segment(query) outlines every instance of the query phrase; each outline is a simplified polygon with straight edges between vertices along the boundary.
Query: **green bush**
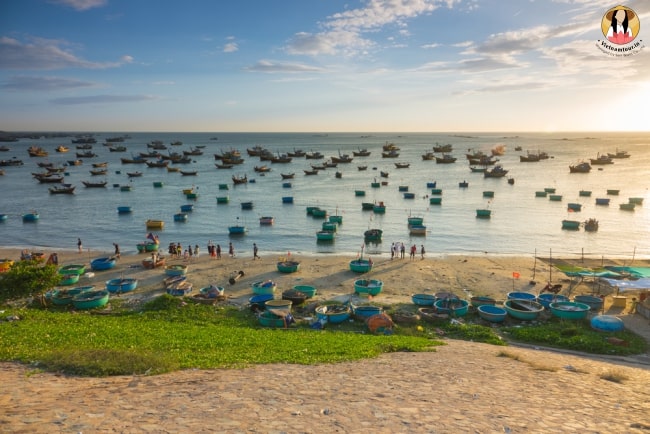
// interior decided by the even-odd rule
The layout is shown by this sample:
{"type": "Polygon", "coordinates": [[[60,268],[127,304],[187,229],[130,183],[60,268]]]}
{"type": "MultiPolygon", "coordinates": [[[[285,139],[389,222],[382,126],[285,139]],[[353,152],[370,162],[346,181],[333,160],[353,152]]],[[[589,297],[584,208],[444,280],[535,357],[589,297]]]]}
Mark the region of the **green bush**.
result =
{"type": "Polygon", "coordinates": [[[23,260],[15,263],[9,270],[4,273],[0,274],[0,302],[32,296],[48,291],[60,283],[61,277],[58,273],[56,265],[50,264],[44,265],[36,260],[28,261],[23,260]]]}

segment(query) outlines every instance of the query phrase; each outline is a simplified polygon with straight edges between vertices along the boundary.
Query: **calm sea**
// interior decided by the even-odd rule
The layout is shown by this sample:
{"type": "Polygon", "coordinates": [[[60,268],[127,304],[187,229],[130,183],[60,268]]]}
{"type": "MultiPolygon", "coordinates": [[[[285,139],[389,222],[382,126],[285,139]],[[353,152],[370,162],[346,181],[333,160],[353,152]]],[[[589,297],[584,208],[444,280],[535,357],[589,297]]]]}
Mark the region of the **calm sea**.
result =
{"type": "Polygon", "coordinates": [[[252,243],[257,243],[262,254],[358,254],[364,244],[363,232],[370,228],[383,229],[383,242],[365,246],[366,253],[387,255],[392,242],[424,245],[428,255],[468,254],[541,255],[640,258],[650,258],[650,135],[641,133],[481,134],[396,134],[348,133],[326,134],[292,133],[131,133],[123,143],[128,152],[110,152],[104,141],[116,133],[98,133],[92,150],[98,157],[85,159],[81,166],[66,166],[65,182],[78,186],[74,195],[51,195],[48,191],[49,184],[40,184],[30,174],[41,170],[36,163],[48,161],[62,166],[75,159],[76,145],[68,138],[22,139],[18,142],[4,143],[11,151],[0,153],[0,160],[22,159],[23,167],[2,167],[0,212],[9,216],[0,226],[0,245],[24,248],[75,249],[78,236],[87,249],[111,252],[113,242],[119,243],[124,253],[134,252],[147,233],[146,219],[165,220],[164,230],[157,232],[164,247],[170,243],[199,244],[204,253],[209,239],[224,246],[231,240],[239,254],[252,255],[252,243]],[[203,156],[192,156],[192,163],[177,165],[183,170],[198,170],[198,176],[187,176],[144,165],[121,164],[120,159],[148,151],[147,144],[159,139],[172,151],[178,152],[205,145],[203,156]],[[367,148],[372,154],[307,177],[303,171],[323,161],[298,158],[287,164],[272,164],[247,155],[246,149],[259,144],[273,152],[320,151],[326,158],[367,148]],[[469,150],[489,152],[498,145],[505,145],[506,153],[498,158],[509,176],[495,179],[471,172],[465,154],[469,150]],[[323,221],[307,216],[306,207],[317,206],[344,217],[333,243],[317,242],[316,235],[323,221]],[[594,166],[589,174],[569,174],[569,165],[617,150],[626,150],[632,157],[604,166],[594,166]],[[457,161],[451,165],[422,160],[422,155],[435,145],[451,144],[457,161]],[[214,155],[238,149],[246,162],[231,169],[216,169],[214,155]],[[584,221],[589,218],[597,218],[601,228],[596,232],[562,230],[563,219],[584,221]],[[423,216],[427,236],[409,236],[407,216],[423,216]],[[526,152],[546,151],[552,158],[532,163],[519,162],[526,152]],[[384,143],[393,143],[401,149],[398,159],[381,158],[384,143]],[[175,222],[173,217],[183,204],[195,204],[186,222],[175,222]],[[362,202],[385,202],[385,215],[362,210],[362,202]],[[430,205],[431,190],[426,184],[434,182],[442,191],[441,205],[430,205]],[[618,208],[631,197],[644,198],[644,204],[629,212],[618,208]],[[27,148],[33,144],[49,150],[48,158],[28,157],[27,148]],[[91,176],[92,162],[108,162],[107,176],[91,176]],[[537,197],[534,192],[554,187],[561,202],[537,197]],[[227,228],[239,222],[248,228],[245,236],[230,237],[227,228]],[[23,223],[21,215],[35,209],[41,214],[38,223],[23,223]],[[107,180],[107,188],[84,188],[82,181],[107,180]],[[181,190],[193,187],[200,193],[196,200],[188,200],[181,190]],[[492,210],[491,219],[475,218],[479,207],[492,210]],[[232,176],[248,175],[249,184],[233,185],[232,176]],[[260,226],[260,216],[274,216],[274,226],[260,226]],[[273,170],[263,175],[255,172],[253,167],[266,164],[273,170]],[[582,203],[581,212],[567,212],[568,203],[582,203]],[[132,206],[133,213],[125,215],[116,213],[118,206],[132,206]],[[610,197],[610,206],[596,206],[595,199],[610,197]],[[407,200],[399,187],[407,187],[416,197],[407,200]],[[71,148],[66,154],[54,152],[59,143],[71,148]],[[216,197],[229,195],[229,204],[217,204],[216,197]],[[295,172],[295,179],[284,181],[279,174],[295,172]],[[127,172],[143,171],[143,176],[129,179],[127,172]],[[242,210],[241,202],[253,202],[253,210],[242,210]],[[592,190],[592,197],[579,197],[579,190],[592,190]],[[394,162],[410,163],[410,168],[396,169],[394,162]],[[379,188],[370,187],[374,180],[389,182],[379,188]],[[132,191],[123,191],[115,185],[133,185],[132,191]],[[293,204],[283,204],[282,197],[293,196],[293,204]],[[355,196],[355,190],[365,190],[366,197],[355,196]],[[484,197],[484,191],[495,192],[492,199],[484,197]],[[380,178],[380,170],[390,173],[388,178],[380,178]],[[619,195],[608,195],[606,190],[619,190],[619,195]],[[229,190],[219,190],[219,184],[228,184],[229,190]],[[468,182],[468,188],[458,188],[461,181],[468,182]],[[183,146],[170,146],[172,141],[181,141],[183,146]],[[364,172],[357,169],[361,164],[369,167],[364,172]],[[154,182],[162,182],[164,187],[154,188],[154,182]],[[290,189],[282,185],[291,181],[290,189]]]}

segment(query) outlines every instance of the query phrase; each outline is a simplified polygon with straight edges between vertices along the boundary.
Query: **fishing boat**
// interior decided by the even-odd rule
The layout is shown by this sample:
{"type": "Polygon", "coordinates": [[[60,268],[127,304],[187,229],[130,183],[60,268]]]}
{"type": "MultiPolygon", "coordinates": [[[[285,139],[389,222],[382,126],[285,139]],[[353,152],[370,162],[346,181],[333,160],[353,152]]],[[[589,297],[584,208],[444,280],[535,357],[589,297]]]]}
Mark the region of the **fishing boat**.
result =
{"type": "Polygon", "coordinates": [[[295,201],[294,200],[293,196],[283,196],[282,199],[282,203],[285,204],[291,204],[295,201]]]}
{"type": "Polygon", "coordinates": [[[247,229],[245,225],[237,224],[234,225],[230,226],[229,225],[228,230],[230,235],[242,235],[246,233],[247,229]]]}
{"type": "Polygon", "coordinates": [[[234,185],[245,184],[249,181],[248,180],[247,175],[241,176],[240,177],[233,175],[232,178],[234,185]]]}
{"type": "Polygon", "coordinates": [[[429,200],[429,204],[432,205],[441,205],[442,199],[443,198],[439,196],[437,197],[430,197],[429,200]]]}
{"type": "Polygon", "coordinates": [[[299,270],[300,262],[296,261],[286,260],[282,261],[277,262],[277,270],[282,273],[293,273],[298,271],[299,270]]]}
{"type": "Polygon", "coordinates": [[[504,307],[508,314],[514,318],[528,321],[536,319],[544,309],[543,306],[535,301],[519,299],[509,299],[504,302],[504,307]]]}
{"type": "Polygon", "coordinates": [[[322,225],[321,229],[325,231],[327,231],[336,232],[338,228],[338,224],[336,222],[326,221],[322,223],[322,225]]]}
{"type": "Polygon", "coordinates": [[[359,295],[364,294],[374,296],[378,295],[382,291],[383,287],[383,281],[375,279],[359,279],[354,282],[354,292],[359,295]]]}
{"type": "Polygon", "coordinates": [[[569,165],[570,173],[588,173],[590,172],[592,168],[590,164],[586,162],[582,162],[581,163],[574,165],[569,165]]]}
{"type": "Polygon", "coordinates": [[[615,153],[607,153],[607,156],[611,158],[615,158],[619,159],[630,158],[631,155],[626,151],[624,150],[619,150],[617,149],[615,153]]]}
{"type": "Polygon", "coordinates": [[[504,177],[508,172],[508,170],[505,170],[502,166],[498,165],[496,165],[492,169],[484,171],[484,177],[487,178],[495,178],[504,177]]]}
{"type": "Polygon", "coordinates": [[[175,222],[186,222],[188,219],[188,214],[186,213],[175,213],[173,216],[173,218],[175,222]]]}
{"type": "Polygon", "coordinates": [[[631,197],[629,198],[628,199],[629,203],[633,203],[636,205],[642,205],[644,200],[644,198],[642,197],[631,197]]]}
{"type": "Polygon", "coordinates": [[[618,189],[606,189],[607,195],[619,195],[620,190],[618,189]]]}
{"type": "Polygon", "coordinates": [[[281,173],[281,178],[284,179],[293,179],[295,177],[295,173],[289,173],[287,174],[281,173]]]}
{"type": "Polygon", "coordinates": [[[413,235],[422,236],[426,235],[427,227],[423,225],[410,225],[409,230],[410,235],[413,235]]]}
{"type": "Polygon", "coordinates": [[[391,151],[383,152],[381,154],[383,159],[384,158],[398,158],[400,154],[397,150],[389,150],[391,151]]]}
{"type": "Polygon", "coordinates": [[[273,225],[274,223],[274,217],[270,216],[263,216],[259,218],[259,221],[260,225],[273,225]]]}
{"type": "Polygon", "coordinates": [[[146,229],[155,229],[162,230],[164,227],[164,221],[160,220],[159,220],[150,219],[145,222],[146,229]]]}
{"type": "Polygon", "coordinates": [[[82,181],[82,182],[86,188],[105,188],[107,184],[107,181],[93,182],[86,181],[82,181]]]}
{"type": "Polygon", "coordinates": [[[22,218],[23,222],[35,222],[39,220],[40,216],[38,212],[34,211],[28,213],[22,214],[22,218]]]}
{"type": "Polygon", "coordinates": [[[418,306],[433,306],[436,300],[436,298],[434,294],[432,294],[422,293],[412,294],[411,299],[414,304],[418,306]]]}
{"type": "Polygon", "coordinates": [[[74,193],[76,186],[69,184],[63,184],[59,186],[53,186],[48,189],[50,194],[74,194],[74,193]]]}
{"type": "Polygon", "coordinates": [[[549,196],[549,200],[552,201],[562,201],[563,196],[562,195],[554,194],[550,194],[549,196]]]}
{"type": "Polygon", "coordinates": [[[132,212],[132,207],[130,206],[118,206],[117,208],[117,212],[120,214],[127,214],[132,212]]]}
{"type": "Polygon", "coordinates": [[[579,230],[581,223],[580,221],[572,220],[562,220],[562,229],[573,230],[579,230]]]}
{"type": "Polygon", "coordinates": [[[80,310],[100,308],[106,306],[110,298],[110,292],[107,290],[96,290],[94,291],[89,291],[83,292],[72,297],[71,302],[75,309],[80,309],[80,310]]]}
{"type": "Polygon", "coordinates": [[[335,232],[326,230],[321,230],[316,233],[317,241],[332,241],[334,240],[336,235],[335,232]]]}
{"type": "Polygon", "coordinates": [[[466,181],[459,182],[459,188],[468,188],[469,184],[467,181],[466,181]]]}
{"type": "Polygon", "coordinates": [[[557,317],[563,319],[569,319],[573,320],[586,318],[587,315],[590,310],[590,306],[586,304],[578,302],[564,301],[559,301],[550,303],[549,308],[552,314],[557,317]]]}
{"type": "Polygon", "coordinates": [[[115,267],[117,260],[115,257],[101,257],[95,259],[90,262],[91,268],[94,271],[102,271],[111,269],[115,267]]]}
{"type": "Polygon", "coordinates": [[[353,151],[353,156],[357,156],[360,157],[365,156],[369,156],[371,153],[371,151],[369,151],[365,148],[359,148],[359,150],[357,151],[353,151]]]}
{"type": "Polygon", "coordinates": [[[610,199],[608,198],[596,198],[596,202],[595,200],[596,205],[599,205],[608,206],[610,202],[610,199]]]}
{"type": "Polygon", "coordinates": [[[422,160],[427,161],[434,160],[435,158],[435,154],[432,152],[426,152],[426,153],[421,155],[422,159],[422,160]]]}
{"type": "Polygon", "coordinates": [[[60,145],[55,148],[56,152],[63,153],[65,153],[69,151],[69,147],[67,147],[63,145],[60,145]]]}
{"type": "Polygon", "coordinates": [[[407,219],[407,223],[409,226],[414,225],[422,225],[423,223],[424,218],[420,216],[409,216],[407,219]]]}
{"type": "Polygon", "coordinates": [[[478,218],[487,219],[491,218],[491,210],[487,209],[476,209],[476,217],[478,218]]]}
{"type": "Polygon", "coordinates": [[[155,242],[151,240],[146,240],[146,241],[138,243],[136,247],[139,253],[148,253],[155,252],[159,250],[159,243],[155,242]]]}
{"type": "Polygon", "coordinates": [[[591,164],[594,165],[605,165],[612,164],[614,163],[612,158],[607,155],[602,154],[598,154],[596,159],[590,159],[591,164]]]}
{"type": "Polygon", "coordinates": [[[581,211],[582,205],[583,204],[577,203],[568,203],[567,208],[568,210],[572,211],[577,212],[581,211]]]}
{"type": "Polygon", "coordinates": [[[132,291],[136,289],[138,282],[138,280],[134,278],[117,278],[106,281],[105,285],[107,290],[111,293],[123,293],[132,291]]]}
{"type": "Polygon", "coordinates": [[[382,214],[386,212],[386,206],[384,202],[382,201],[379,202],[373,205],[373,212],[382,214]]]}
{"type": "Polygon", "coordinates": [[[373,229],[369,229],[364,232],[364,238],[366,241],[370,241],[375,242],[381,241],[383,232],[381,229],[377,229],[375,228],[373,229]]]}
{"type": "Polygon", "coordinates": [[[107,169],[93,169],[89,171],[93,177],[94,176],[107,175],[107,169]]]}
{"type": "Polygon", "coordinates": [[[436,155],[435,159],[437,164],[449,164],[457,162],[457,158],[449,154],[444,154],[440,157],[437,157],[436,155]]]}
{"type": "Polygon", "coordinates": [[[217,196],[216,199],[217,204],[225,204],[229,203],[229,196],[217,196]]]}
{"type": "Polygon", "coordinates": [[[486,321],[496,323],[500,323],[504,321],[507,315],[507,310],[501,307],[492,305],[480,305],[477,309],[479,316],[486,321]]]}
{"type": "Polygon", "coordinates": [[[398,162],[394,163],[394,164],[397,169],[405,168],[409,168],[410,167],[410,163],[398,162]]]}
{"type": "Polygon", "coordinates": [[[628,202],[629,203],[621,203],[620,202],[619,207],[621,210],[634,211],[636,206],[636,205],[637,204],[628,202]]]}
{"type": "Polygon", "coordinates": [[[597,231],[599,227],[599,223],[597,219],[593,218],[590,218],[584,222],[584,227],[585,231],[592,232],[593,232],[597,231]]]}
{"type": "Polygon", "coordinates": [[[37,146],[33,145],[35,146],[30,146],[27,150],[28,153],[30,157],[44,157],[48,156],[48,152],[40,146],[37,146]]]}
{"type": "Polygon", "coordinates": [[[241,204],[240,205],[242,210],[249,210],[253,209],[254,205],[252,201],[244,201],[246,202],[241,202],[241,204]]]}
{"type": "Polygon", "coordinates": [[[372,259],[367,259],[359,258],[353,260],[349,262],[349,266],[350,270],[356,273],[366,273],[372,270],[373,264],[372,259]]]}

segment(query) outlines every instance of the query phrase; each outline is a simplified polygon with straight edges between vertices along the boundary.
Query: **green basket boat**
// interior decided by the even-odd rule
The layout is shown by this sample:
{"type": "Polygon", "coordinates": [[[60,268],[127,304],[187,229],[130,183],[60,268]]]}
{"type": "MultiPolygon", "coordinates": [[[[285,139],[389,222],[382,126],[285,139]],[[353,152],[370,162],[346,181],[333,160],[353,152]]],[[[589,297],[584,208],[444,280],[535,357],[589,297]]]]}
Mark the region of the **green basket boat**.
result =
{"type": "Polygon", "coordinates": [[[357,259],[350,261],[349,266],[351,271],[358,273],[366,273],[370,271],[371,271],[373,264],[371,260],[357,259]]]}
{"type": "Polygon", "coordinates": [[[66,265],[61,267],[58,272],[59,274],[64,275],[69,275],[74,274],[81,275],[85,273],[86,265],[82,264],[69,264],[71,265],[66,265]]]}
{"type": "Polygon", "coordinates": [[[82,293],[73,297],[72,302],[73,306],[77,309],[91,309],[103,307],[108,303],[110,296],[109,290],[98,290],[96,291],[90,291],[82,293]]]}
{"type": "Polygon", "coordinates": [[[300,263],[296,261],[282,261],[277,263],[277,269],[279,272],[286,273],[293,273],[298,271],[299,269],[300,263]]]}
{"type": "Polygon", "coordinates": [[[356,294],[367,294],[373,296],[375,296],[382,292],[383,286],[383,281],[375,279],[359,279],[354,282],[354,290],[356,294]]]}
{"type": "Polygon", "coordinates": [[[67,275],[62,275],[62,280],[60,281],[60,285],[67,286],[77,284],[80,278],[80,274],[65,274],[67,275]]]}

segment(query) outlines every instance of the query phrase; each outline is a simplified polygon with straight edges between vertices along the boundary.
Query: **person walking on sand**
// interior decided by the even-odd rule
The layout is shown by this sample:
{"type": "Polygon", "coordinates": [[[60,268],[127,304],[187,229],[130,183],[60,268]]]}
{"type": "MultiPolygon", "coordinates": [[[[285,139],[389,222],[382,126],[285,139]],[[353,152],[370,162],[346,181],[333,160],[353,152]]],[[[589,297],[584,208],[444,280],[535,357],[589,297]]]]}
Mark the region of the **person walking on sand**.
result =
{"type": "Polygon", "coordinates": [[[188,244],[188,249],[187,249],[189,257],[189,261],[191,262],[192,260],[193,252],[191,244],[188,244]]]}
{"type": "Polygon", "coordinates": [[[198,262],[200,250],[198,244],[196,244],[194,248],[194,256],[198,262]]]}
{"type": "Polygon", "coordinates": [[[258,248],[255,242],[253,245],[253,251],[254,255],[253,259],[261,259],[258,255],[258,248]]]}
{"type": "Polygon", "coordinates": [[[215,252],[216,250],[216,255],[217,259],[221,259],[221,248],[220,244],[217,244],[216,248],[215,252]]]}
{"type": "Polygon", "coordinates": [[[410,249],[410,260],[414,260],[417,250],[417,246],[414,244],[413,244],[410,249]]]}
{"type": "Polygon", "coordinates": [[[421,245],[421,251],[420,249],[421,256],[421,260],[425,259],[424,258],[425,253],[425,249],[424,245],[421,245]]]}
{"type": "Polygon", "coordinates": [[[405,257],[405,246],[403,242],[401,243],[400,244],[400,255],[401,259],[404,259],[405,257]]]}
{"type": "Polygon", "coordinates": [[[230,257],[234,258],[235,256],[234,247],[232,243],[233,242],[229,242],[229,253],[230,257]]]}
{"type": "Polygon", "coordinates": [[[118,244],[117,243],[113,243],[114,249],[114,257],[118,259],[120,258],[120,249],[118,244]]]}
{"type": "Polygon", "coordinates": [[[77,245],[79,254],[80,252],[81,254],[83,250],[82,243],[82,242],[80,238],[78,238],[77,245]]]}
{"type": "Polygon", "coordinates": [[[183,252],[182,247],[179,241],[176,246],[177,258],[177,259],[181,259],[182,255],[183,257],[183,252]]]}

